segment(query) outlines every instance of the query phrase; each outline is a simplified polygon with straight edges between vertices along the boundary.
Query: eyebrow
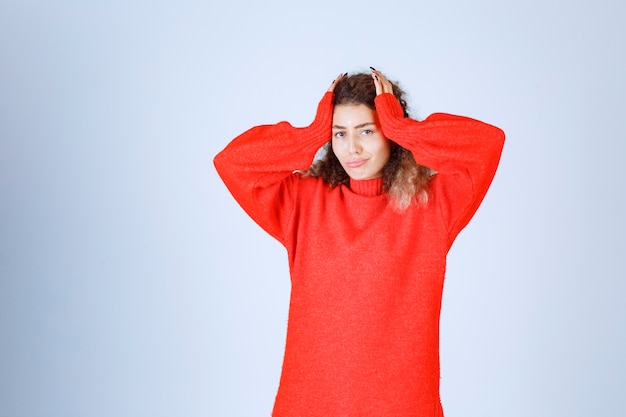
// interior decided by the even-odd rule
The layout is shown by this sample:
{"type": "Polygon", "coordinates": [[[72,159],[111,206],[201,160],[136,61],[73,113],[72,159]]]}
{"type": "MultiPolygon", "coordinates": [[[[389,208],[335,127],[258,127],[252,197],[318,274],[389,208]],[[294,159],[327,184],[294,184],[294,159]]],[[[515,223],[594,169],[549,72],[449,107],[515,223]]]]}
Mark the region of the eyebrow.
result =
{"type": "MultiPolygon", "coordinates": [[[[365,123],[364,123],[354,126],[355,129],[359,129],[369,125],[375,125],[375,123],[373,122],[367,122],[365,123]]],[[[337,125],[333,125],[332,128],[335,129],[347,129],[346,127],[337,125]]]]}

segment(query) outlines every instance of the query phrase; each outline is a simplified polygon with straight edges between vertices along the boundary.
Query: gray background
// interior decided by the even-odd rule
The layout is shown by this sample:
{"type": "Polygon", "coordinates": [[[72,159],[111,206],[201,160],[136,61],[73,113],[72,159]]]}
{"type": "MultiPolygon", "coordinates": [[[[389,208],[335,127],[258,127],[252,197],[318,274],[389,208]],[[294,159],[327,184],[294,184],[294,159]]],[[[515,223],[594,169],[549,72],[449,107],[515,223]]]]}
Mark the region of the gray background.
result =
{"type": "Polygon", "coordinates": [[[482,207],[450,252],[442,318],[442,399],[447,416],[622,416],[626,382],[624,220],[626,108],[624,3],[617,1],[390,1],[240,2],[114,0],[102,2],[2,0],[0,10],[0,416],[269,416],[280,374],[289,289],[285,250],[257,227],[234,202],[212,168],[212,157],[238,134],[253,125],[287,120],[301,127],[311,122],[318,99],[338,73],[376,67],[409,90],[414,117],[423,118],[436,110],[472,116],[503,127],[508,137],[498,174],[482,207]]]}

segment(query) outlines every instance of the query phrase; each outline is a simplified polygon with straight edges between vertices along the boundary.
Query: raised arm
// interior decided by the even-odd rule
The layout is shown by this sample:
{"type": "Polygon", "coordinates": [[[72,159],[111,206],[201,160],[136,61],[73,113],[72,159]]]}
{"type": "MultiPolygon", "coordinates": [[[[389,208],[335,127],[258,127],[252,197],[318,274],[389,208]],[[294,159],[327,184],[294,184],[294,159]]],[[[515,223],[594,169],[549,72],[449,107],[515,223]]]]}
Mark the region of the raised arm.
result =
{"type": "Polygon", "coordinates": [[[392,93],[391,85],[379,71],[373,71],[372,75],[377,89],[376,108],[385,136],[411,151],[417,163],[429,167],[437,172],[433,185],[436,202],[449,227],[449,231],[452,241],[469,221],[482,201],[490,185],[498,166],[504,142],[504,132],[496,127],[471,118],[440,113],[433,114],[421,122],[404,116],[404,112],[398,101],[392,93]]]}
{"type": "Polygon", "coordinates": [[[308,127],[294,127],[286,121],[277,124],[257,126],[243,133],[228,144],[214,159],[214,164],[218,173],[235,199],[250,216],[273,237],[283,242],[286,224],[293,207],[292,195],[294,184],[294,170],[308,170],[317,150],[330,139],[333,103],[333,88],[340,75],[331,86],[319,103],[315,119],[308,127]]]}

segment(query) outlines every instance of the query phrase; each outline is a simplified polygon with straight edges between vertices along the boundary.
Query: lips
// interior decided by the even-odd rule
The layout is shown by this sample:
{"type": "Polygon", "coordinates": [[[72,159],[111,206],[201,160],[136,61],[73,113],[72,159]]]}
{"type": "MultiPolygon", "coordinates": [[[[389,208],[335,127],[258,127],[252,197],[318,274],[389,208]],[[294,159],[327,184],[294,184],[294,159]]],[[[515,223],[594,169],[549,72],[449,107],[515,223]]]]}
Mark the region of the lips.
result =
{"type": "Polygon", "coordinates": [[[349,160],[346,162],[346,166],[350,168],[356,168],[360,166],[361,166],[367,162],[367,159],[363,158],[359,158],[357,159],[353,159],[349,160]]]}

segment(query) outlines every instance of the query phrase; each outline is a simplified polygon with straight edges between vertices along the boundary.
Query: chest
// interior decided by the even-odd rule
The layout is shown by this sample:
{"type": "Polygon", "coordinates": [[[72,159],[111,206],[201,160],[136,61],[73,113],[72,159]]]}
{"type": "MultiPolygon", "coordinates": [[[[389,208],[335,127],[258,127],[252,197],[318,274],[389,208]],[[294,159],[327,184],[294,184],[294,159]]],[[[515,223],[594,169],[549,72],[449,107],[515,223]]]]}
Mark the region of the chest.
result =
{"type": "Polygon", "coordinates": [[[288,248],[293,266],[306,266],[310,268],[325,269],[320,265],[330,265],[328,273],[342,269],[376,271],[387,275],[392,271],[412,271],[427,268],[439,269],[445,265],[445,258],[448,251],[446,230],[435,209],[427,206],[411,207],[404,211],[398,211],[390,205],[386,196],[369,197],[355,196],[347,196],[337,193],[317,198],[300,206],[294,215],[291,244],[288,248]]]}

